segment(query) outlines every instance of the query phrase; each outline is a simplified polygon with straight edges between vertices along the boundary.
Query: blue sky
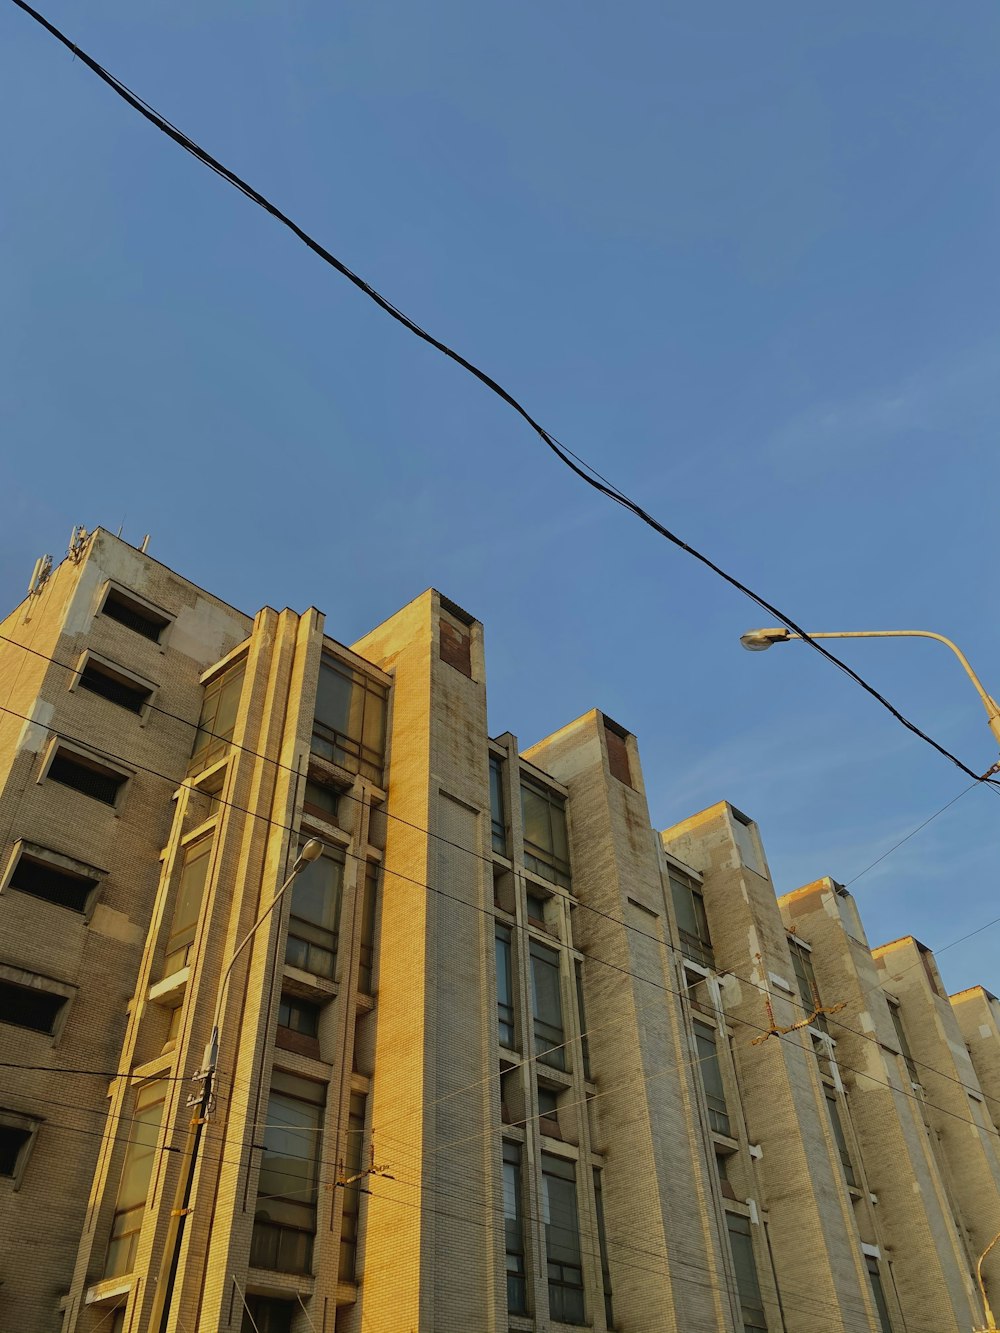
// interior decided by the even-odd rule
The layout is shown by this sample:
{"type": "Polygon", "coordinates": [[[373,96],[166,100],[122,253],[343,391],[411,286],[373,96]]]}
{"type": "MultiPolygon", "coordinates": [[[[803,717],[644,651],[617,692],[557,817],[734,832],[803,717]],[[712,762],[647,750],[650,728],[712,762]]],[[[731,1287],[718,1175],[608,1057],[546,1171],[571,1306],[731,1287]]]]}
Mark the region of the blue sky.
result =
{"type": "MultiPolygon", "coordinates": [[[[680,533],[812,629],[930,628],[953,636],[1000,694],[1000,626],[988,582],[1000,471],[1000,271],[997,266],[1000,14],[987,2],[816,6],[793,0],[609,4],[317,2],[48,1],[46,15],[147,100],[266,193],[404,309],[505,382],[552,431],[680,533]]],[[[5,521],[0,530],[0,605],[19,600],[36,554],[61,554],[73,523],[125,528],[122,535],[242,608],[319,605],[334,636],[349,642],[432,583],[486,622],[492,731],[513,730],[526,746],[596,704],[639,735],[653,821],[662,828],[725,796],[759,820],[780,893],[827,873],[846,882],[966,785],[967,780],[800,644],[750,657],[737,639],[763,615],[730,588],[573,479],[502,403],[387,319],[266,217],[149,127],[17,9],[0,6],[0,113],[4,118],[0,353],[5,521]]],[[[873,944],[909,932],[938,947],[996,917],[997,797],[976,789],[855,886],[873,944]]],[[[842,655],[920,724],[981,772],[996,756],[978,701],[949,653],[931,642],[842,645],[842,655]]],[[[941,957],[946,984],[999,986],[996,926],[941,957]]]]}

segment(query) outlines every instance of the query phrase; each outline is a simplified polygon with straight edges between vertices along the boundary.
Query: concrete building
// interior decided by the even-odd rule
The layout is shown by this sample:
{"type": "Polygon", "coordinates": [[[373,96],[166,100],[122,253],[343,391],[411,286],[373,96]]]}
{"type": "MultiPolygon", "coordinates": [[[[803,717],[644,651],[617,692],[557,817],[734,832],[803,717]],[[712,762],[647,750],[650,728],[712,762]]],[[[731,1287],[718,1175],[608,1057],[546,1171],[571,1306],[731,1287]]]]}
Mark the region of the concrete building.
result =
{"type": "MultiPolygon", "coordinates": [[[[966,1333],[983,1318],[971,1268],[1000,1223],[1000,1034],[994,997],[978,988],[947,1000],[929,953],[909,939],[870,953],[853,901],[832,879],[776,899],[757,825],[724,802],[658,835],[652,828],[635,736],[596,710],[522,752],[513,734],[488,735],[482,625],[437,591],[427,591],[349,648],[327,635],[319,611],[240,613],[101,529],[79,539],[0,629],[0,1283],[0,1333],[516,1333],[588,1327],[599,1333],[966,1333]],[[220,1031],[212,1103],[202,1116],[204,1053],[215,1023],[220,1031]],[[308,838],[324,846],[269,911],[308,838]]],[[[1000,1259],[985,1274],[1000,1298],[1000,1259]]]]}

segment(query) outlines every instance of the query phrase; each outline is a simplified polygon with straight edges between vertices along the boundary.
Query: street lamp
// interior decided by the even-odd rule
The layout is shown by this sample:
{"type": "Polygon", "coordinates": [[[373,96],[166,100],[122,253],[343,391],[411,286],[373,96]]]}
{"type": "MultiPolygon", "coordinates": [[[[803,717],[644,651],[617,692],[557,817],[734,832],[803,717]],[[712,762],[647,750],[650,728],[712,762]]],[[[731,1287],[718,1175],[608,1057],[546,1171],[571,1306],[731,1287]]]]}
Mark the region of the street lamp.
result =
{"type": "Polygon", "coordinates": [[[982,1268],[983,1262],[987,1256],[1000,1239],[1000,1231],[991,1240],[977,1260],[976,1271],[976,1279],[979,1287],[987,1322],[987,1326],[980,1330],[976,1330],[976,1333],[998,1333],[995,1319],[986,1292],[982,1276],[982,1268]]]}
{"type": "Polygon", "coordinates": [[[949,639],[942,635],[927,631],[902,630],[886,631],[820,632],[806,635],[795,633],[783,627],[752,630],[742,635],[739,642],[749,651],[764,651],[776,643],[803,639],[917,637],[929,638],[945,644],[958,658],[980,697],[988,715],[988,724],[996,741],[1000,745],[1000,706],[988,693],[962,651],[949,639]]]}

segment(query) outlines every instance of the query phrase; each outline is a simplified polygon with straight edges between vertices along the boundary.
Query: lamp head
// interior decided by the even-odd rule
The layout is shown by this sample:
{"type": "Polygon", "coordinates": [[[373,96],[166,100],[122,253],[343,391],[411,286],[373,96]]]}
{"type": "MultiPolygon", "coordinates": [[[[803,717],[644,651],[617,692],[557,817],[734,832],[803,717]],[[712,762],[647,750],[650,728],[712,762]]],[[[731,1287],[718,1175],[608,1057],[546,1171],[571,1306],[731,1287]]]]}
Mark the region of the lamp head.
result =
{"type": "Polygon", "coordinates": [[[297,872],[302,870],[306,864],[316,861],[323,854],[323,843],[317,839],[309,839],[301,849],[293,866],[293,871],[297,872]]]}
{"type": "Polygon", "coordinates": [[[742,635],[740,641],[743,647],[749,651],[763,651],[769,648],[775,643],[786,641],[791,637],[788,629],[781,627],[780,628],[758,629],[750,631],[742,635]]]}

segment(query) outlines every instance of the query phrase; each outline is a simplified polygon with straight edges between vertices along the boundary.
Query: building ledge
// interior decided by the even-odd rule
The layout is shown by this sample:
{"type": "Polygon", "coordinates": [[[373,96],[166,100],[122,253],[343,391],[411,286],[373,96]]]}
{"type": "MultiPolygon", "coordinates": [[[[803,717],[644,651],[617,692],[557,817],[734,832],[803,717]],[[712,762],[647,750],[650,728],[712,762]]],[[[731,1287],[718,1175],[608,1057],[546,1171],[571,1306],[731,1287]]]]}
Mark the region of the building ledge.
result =
{"type": "Polygon", "coordinates": [[[85,1292],[84,1301],[86,1305],[104,1304],[117,1305],[122,1303],[122,1298],[127,1296],[131,1290],[133,1283],[132,1274],[105,1279],[90,1286],[85,1292]]]}

